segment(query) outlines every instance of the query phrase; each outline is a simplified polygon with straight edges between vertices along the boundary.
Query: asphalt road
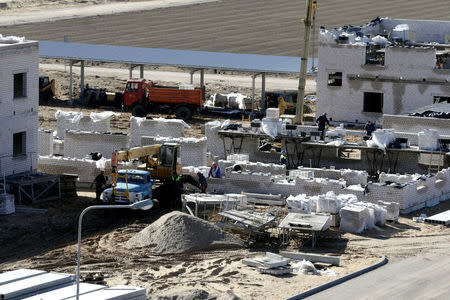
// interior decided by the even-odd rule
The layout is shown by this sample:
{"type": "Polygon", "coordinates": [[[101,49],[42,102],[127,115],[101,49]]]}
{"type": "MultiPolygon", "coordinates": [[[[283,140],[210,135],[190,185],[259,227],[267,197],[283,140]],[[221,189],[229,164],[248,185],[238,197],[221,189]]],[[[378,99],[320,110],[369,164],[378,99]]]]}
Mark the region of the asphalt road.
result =
{"type": "MultiPolygon", "coordinates": [[[[175,49],[278,55],[300,56],[300,48],[303,32],[303,26],[300,20],[305,14],[305,0],[224,0],[217,2],[179,7],[165,8],[148,11],[66,20],[61,21],[4,27],[0,27],[0,33],[24,36],[28,39],[61,41],[66,34],[70,42],[89,43],[175,49]]],[[[328,29],[348,24],[361,25],[379,16],[395,18],[449,20],[449,0],[435,0],[431,1],[417,0],[360,0],[356,1],[342,0],[319,0],[316,33],[321,25],[326,25],[328,29]]]]}
{"type": "Polygon", "coordinates": [[[334,300],[343,299],[347,300],[356,299],[360,300],[365,299],[394,299],[399,300],[403,299],[407,300],[416,299],[449,299],[450,287],[450,252],[439,254],[431,254],[412,257],[405,259],[397,259],[375,270],[360,276],[356,278],[307,298],[309,300],[334,300]]]}

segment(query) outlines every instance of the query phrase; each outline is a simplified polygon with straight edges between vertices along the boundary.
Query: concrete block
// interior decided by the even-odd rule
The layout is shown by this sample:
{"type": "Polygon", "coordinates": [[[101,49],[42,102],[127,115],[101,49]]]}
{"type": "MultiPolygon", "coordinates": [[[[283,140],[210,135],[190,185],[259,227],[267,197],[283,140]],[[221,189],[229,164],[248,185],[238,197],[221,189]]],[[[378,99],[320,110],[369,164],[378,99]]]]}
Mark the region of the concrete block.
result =
{"type": "Polygon", "coordinates": [[[55,115],[57,122],[57,127],[56,136],[60,139],[64,139],[64,135],[66,130],[78,130],[82,131],[103,132],[110,132],[110,118],[108,118],[94,122],[90,116],[84,116],[81,112],[59,111],[55,115]]]}
{"type": "Polygon", "coordinates": [[[364,207],[352,206],[347,206],[342,208],[339,213],[341,221],[340,222],[340,231],[354,233],[361,233],[366,227],[369,222],[370,215],[368,209],[364,207]]]}
{"type": "Polygon", "coordinates": [[[130,120],[130,146],[132,147],[141,146],[141,138],[144,136],[152,136],[169,137],[178,138],[183,136],[184,132],[184,128],[191,128],[183,120],[177,119],[168,119],[160,118],[150,119],[131,117],[130,120]]]}
{"type": "Polygon", "coordinates": [[[181,162],[183,166],[203,166],[207,165],[207,158],[206,153],[207,145],[207,141],[206,137],[198,139],[194,138],[179,138],[161,137],[143,136],[141,139],[141,144],[144,145],[162,144],[168,142],[173,143],[177,143],[180,145],[181,157],[181,162]]]}
{"type": "Polygon", "coordinates": [[[64,157],[83,158],[90,154],[90,153],[97,152],[101,153],[105,158],[111,158],[112,153],[117,150],[129,149],[129,138],[126,134],[118,133],[101,133],[95,132],[75,131],[69,130],[65,132],[64,145],[64,157]]]}
{"type": "Polygon", "coordinates": [[[11,214],[15,212],[15,201],[14,203],[15,198],[14,195],[10,194],[2,194],[4,193],[0,194],[0,215],[6,215],[11,214]]]}

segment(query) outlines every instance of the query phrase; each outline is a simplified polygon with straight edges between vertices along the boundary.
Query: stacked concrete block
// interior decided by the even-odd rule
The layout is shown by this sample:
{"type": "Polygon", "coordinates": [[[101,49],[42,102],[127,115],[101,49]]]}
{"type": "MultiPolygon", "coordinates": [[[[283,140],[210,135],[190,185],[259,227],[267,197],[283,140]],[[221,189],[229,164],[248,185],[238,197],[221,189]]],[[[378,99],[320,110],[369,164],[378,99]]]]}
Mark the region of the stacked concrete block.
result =
{"type": "MultiPolygon", "coordinates": [[[[106,176],[110,176],[111,172],[111,164],[110,159],[103,158],[98,161],[86,158],[69,158],[57,156],[40,156],[38,162],[38,171],[50,174],[61,174],[65,173],[78,175],[78,181],[77,186],[86,187],[90,185],[98,174],[103,170],[106,176]]],[[[136,169],[137,165],[132,162],[123,162],[119,164],[118,169],[136,169]]]]}
{"type": "Polygon", "coordinates": [[[14,195],[5,193],[1,193],[3,194],[0,194],[0,215],[6,215],[11,214],[15,212],[15,203],[14,201],[15,199],[14,195]]]}
{"type": "Polygon", "coordinates": [[[346,206],[340,210],[340,231],[354,233],[361,233],[367,227],[370,220],[370,213],[368,208],[359,206],[346,206]]]}
{"type": "Polygon", "coordinates": [[[184,133],[184,129],[190,127],[183,120],[177,119],[167,119],[161,118],[151,119],[131,117],[130,122],[130,146],[132,147],[141,146],[141,138],[144,136],[152,136],[171,137],[175,138],[182,137],[184,133]]]}
{"type": "Polygon", "coordinates": [[[386,220],[389,221],[397,221],[399,216],[400,211],[400,207],[398,203],[392,202],[379,201],[379,203],[378,204],[382,206],[386,209],[386,220]]]}
{"type": "Polygon", "coordinates": [[[80,112],[65,112],[59,111],[55,114],[57,121],[57,130],[56,135],[58,139],[64,139],[64,135],[66,130],[78,130],[82,131],[103,132],[110,132],[110,118],[105,118],[105,119],[94,122],[90,116],[85,116],[80,112]]]}
{"type": "Polygon", "coordinates": [[[274,119],[277,120],[280,118],[280,113],[278,108],[269,108],[267,109],[266,110],[266,118],[270,119],[274,119]]]}
{"type": "Polygon", "coordinates": [[[78,179],[80,183],[90,184],[100,172],[101,170],[105,171],[106,175],[110,174],[111,170],[110,165],[110,161],[96,161],[89,159],[84,158],[82,159],[76,158],[72,158],[49,156],[40,156],[38,163],[38,171],[51,174],[64,174],[62,173],[76,174],[78,175],[78,179]]]}
{"type": "Polygon", "coordinates": [[[38,151],[39,155],[43,155],[44,156],[49,155],[53,155],[53,131],[49,130],[39,130],[38,137],[38,151]]]}
{"type": "Polygon", "coordinates": [[[141,145],[150,145],[168,143],[176,143],[180,145],[181,157],[181,162],[183,166],[205,166],[207,163],[206,148],[207,150],[207,141],[206,137],[200,138],[179,138],[161,137],[145,136],[141,138],[141,145]]]}
{"type": "Polygon", "coordinates": [[[103,157],[110,158],[112,153],[117,150],[129,149],[129,139],[126,134],[118,133],[104,133],[68,130],[65,134],[64,141],[64,156],[74,158],[83,158],[92,153],[97,152],[101,153],[103,157]]]}

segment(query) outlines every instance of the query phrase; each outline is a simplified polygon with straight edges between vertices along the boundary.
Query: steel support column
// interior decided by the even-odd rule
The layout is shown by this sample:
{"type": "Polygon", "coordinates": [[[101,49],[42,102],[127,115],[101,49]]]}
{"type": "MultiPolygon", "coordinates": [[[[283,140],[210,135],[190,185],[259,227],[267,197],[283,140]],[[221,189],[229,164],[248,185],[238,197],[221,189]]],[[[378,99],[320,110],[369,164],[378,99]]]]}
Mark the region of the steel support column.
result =
{"type": "Polygon", "coordinates": [[[205,101],[206,98],[205,95],[204,78],[204,69],[201,69],[200,72],[200,85],[202,92],[202,101],[205,101]]]}
{"type": "Polygon", "coordinates": [[[261,89],[262,89],[261,93],[260,110],[261,113],[265,113],[265,80],[265,73],[262,73],[261,76],[261,89]]]}
{"type": "Polygon", "coordinates": [[[140,78],[144,78],[144,65],[140,65],[140,78]]]}
{"type": "Polygon", "coordinates": [[[259,74],[253,74],[252,77],[252,107],[251,116],[253,120],[254,115],[255,105],[254,106],[255,98],[255,82],[256,76],[259,74]]]}
{"type": "Polygon", "coordinates": [[[84,61],[81,61],[80,64],[80,97],[78,98],[83,99],[84,99],[84,92],[85,88],[84,83],[84,61]]]}
{"type": "Polygon", "coordinates": [[[73,103],[73,71],[72,73],[73,62],[74,61],[70,60],[69,67],[69,74],[70,72],[69,81],[69,105],[72,105],[73,103]]]}
{"type": "Polygon", "coordinates": [[[129,79],[131,79],[133,75],[133,65],[130,65],[129,68],[129,79]]]}

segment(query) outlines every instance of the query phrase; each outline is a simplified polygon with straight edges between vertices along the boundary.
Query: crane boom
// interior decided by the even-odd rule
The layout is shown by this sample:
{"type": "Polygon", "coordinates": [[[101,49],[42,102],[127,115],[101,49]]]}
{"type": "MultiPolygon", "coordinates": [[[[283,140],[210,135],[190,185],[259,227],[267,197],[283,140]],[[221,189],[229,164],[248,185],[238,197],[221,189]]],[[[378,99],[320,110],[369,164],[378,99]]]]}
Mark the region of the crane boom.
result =
{"type": "Polygon", "coordinates": [[[303,45],[303,49],[301,57],[301,62],[299,79],[297,99],[295,123],[298,124],[303,124],[303,102],[305,91],[305,87],[307,68],[308,59],[309,53],[309,46],[310,34],[312,22],[313,10],[315,11],[317,3],[317,1],[310,0],[306,0],[307,4],[306,18],[304,20],[305,29],[303,45]]]}

